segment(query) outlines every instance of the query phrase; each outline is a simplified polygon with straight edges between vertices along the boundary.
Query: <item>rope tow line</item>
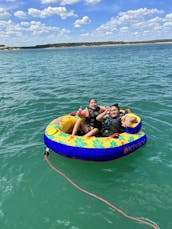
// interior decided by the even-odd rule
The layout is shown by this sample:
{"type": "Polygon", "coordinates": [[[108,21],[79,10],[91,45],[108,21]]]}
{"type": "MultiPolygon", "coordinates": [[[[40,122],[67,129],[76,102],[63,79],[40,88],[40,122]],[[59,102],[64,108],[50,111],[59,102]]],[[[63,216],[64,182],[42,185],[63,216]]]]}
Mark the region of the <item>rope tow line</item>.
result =
{"type": "Polygon", "coordinates": [[[97,199],[110,207],[125,217],[134,221],[136,221],[143,224],[147,225],[153,228],[154,229],[160,229],[158,225],[157,225],[153,222],[148,222],[148,219],[144,220],[128,215],[123,211],[103,198],[93,193],[86,190],[87,189],[82,188],[78,185],[72,180],[62,172],[54,167],[48,159],[49,154],[49,150],[47,147],[46,150],[44,154],[45,161],[46,161],[50,168],[59,174],[64,178],[77,189],[84,193],[97,199]]]}

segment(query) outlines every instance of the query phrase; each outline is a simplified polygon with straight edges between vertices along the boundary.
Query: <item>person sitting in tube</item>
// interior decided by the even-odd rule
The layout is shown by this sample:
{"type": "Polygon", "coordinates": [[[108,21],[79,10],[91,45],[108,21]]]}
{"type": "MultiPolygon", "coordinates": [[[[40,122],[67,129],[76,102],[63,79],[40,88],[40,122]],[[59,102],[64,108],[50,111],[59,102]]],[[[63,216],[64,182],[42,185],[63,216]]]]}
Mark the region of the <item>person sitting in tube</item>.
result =
{"type": "Polygon", "coordinates": [[[72,135],[76,135],[78,132],[83,133],[84,136],[90,137],[95,135],[98,134],[101,127],[101,122],[95,118],[106,108],[100,108],[98,105],[97,100],[92,98],[92,99],[89,100],[89,103],[86,109],[82,110],[82,107],[80,107],[76,114],[77,115],[80,117],[76,122],[73,129],[72,134],[72,135]]]}
{"type": "Polygon", "coordinates": [[[107,109],[102,113],[98,115],[96,119],[101,122],[102,122],[102,127],[100,130],[100,136],[106,137],[111,136],[116,133],[121,133],[125,132],[125,127],[129,126],[133,123],[137,121],[135,117],[126,116],[125,114],[120,112],[120,108],[119,108],[118,104],[115,104],[105,108],[107,109]]]}
{"type": "Polygon", "coordinates": [[[123,127],[121,122],[121,118],[123,115],[124,114],[120,112],[120,108],[119,108],[118,104],[115,104],[105,108],[107,109],[96,117],[97,121],[102,122],[102,126],[100,130],[100,136],[107,137],[108,137],[114,134],[115,133],[120,133],[125,132],[125,128],[123,127]]]}

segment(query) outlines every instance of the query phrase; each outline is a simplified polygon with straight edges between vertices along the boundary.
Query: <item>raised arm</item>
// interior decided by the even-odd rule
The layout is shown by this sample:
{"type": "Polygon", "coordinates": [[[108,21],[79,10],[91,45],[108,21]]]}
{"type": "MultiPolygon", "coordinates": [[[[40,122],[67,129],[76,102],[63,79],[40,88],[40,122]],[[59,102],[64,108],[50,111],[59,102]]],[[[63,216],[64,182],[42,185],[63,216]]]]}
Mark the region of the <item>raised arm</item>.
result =
{"type": "Polygon", "coordinates": [[[111,108],[107,107],[106,107],[104,111],[97,116],[96,119],[97,121],[102,122],[107,116],[110,111],[109,109],[111,108]]]}

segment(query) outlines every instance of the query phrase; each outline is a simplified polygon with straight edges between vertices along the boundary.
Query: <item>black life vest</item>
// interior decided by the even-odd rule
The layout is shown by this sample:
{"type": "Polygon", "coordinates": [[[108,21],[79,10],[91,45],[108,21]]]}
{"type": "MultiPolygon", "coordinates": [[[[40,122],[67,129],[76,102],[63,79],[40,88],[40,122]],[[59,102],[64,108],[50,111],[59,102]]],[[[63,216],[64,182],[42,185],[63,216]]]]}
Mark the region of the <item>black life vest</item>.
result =
{"type": "Polygon", "coordinates": [[[121,133],[125,131],[125,129],[126,128],[122,127],[121,122],[121,115],[118,116],[114,118],[113,118],[110,116],[106,118],[103,122],[102,128],[101,128],[100,132],[102,136],[106,137],[110,136],[115,133],[121,133]]]}
{"type": "Polygon", "coordinates": [[[88,109],[89,113],[88,117],[86,117],[86,123],[90,126],[95,127],[93,128],[98,128],[100,129],[102,124],[100,123],[102,122],[97,121],[96,118],[100,113],[100,107],[98,107],[94,110],[89,107],[86,108],[88,109]]]}

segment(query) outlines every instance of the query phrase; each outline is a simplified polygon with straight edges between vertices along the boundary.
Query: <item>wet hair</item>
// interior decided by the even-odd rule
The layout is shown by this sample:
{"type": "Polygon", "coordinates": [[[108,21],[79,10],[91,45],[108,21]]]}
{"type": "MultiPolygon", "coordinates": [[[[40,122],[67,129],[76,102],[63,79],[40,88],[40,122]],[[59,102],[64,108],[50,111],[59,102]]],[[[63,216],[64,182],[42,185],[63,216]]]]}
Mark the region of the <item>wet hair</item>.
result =
{"type": "Polygon", "coordinates": [[[112,105],[109,107],[113,107],[113,106],[117,108],[119,111],[120,109],[120,108],[118,104],[117,103],[112,105]]]}
{"type": "Polygon", "coordinates": [[[97,100],[93,98],[92,98],[90,99],[89,100],[89,105],[92,99],[93,100],[97,103],[97,100]]]}

